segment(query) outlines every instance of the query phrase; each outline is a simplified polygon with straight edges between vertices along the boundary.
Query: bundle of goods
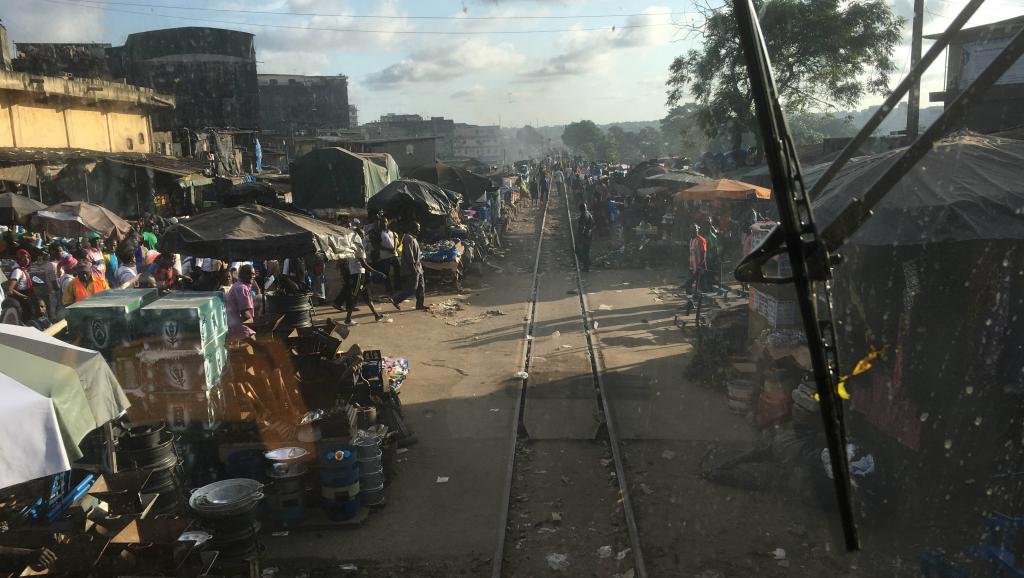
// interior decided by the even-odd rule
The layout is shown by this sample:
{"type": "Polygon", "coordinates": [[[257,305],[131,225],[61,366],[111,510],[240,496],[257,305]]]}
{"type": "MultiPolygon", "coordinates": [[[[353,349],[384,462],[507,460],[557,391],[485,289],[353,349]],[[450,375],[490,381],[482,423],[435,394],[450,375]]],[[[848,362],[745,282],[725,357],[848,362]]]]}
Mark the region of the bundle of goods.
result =
{"type": "Polygon", "coordinates": [[[458,241],[450,239],[433,244],[423,246],[421,250],[422,260],[435,263],[447,263],[457,261],[460,254],[457,247],[458,241]]]}
{"type": "Polygon", "coordinates": [[[108,359],[118,348],[130,346],[146,333],[141,321],[140,310],[157,299],[159,292],[155,289],[116,289],[106,291],[68,306],[66,317],[69,335],[78,345],[101,352],[108,359]]]}
{"type": "Polygon", "coordinates": [[[222,393],[218,386],[224,374],[228,356],[225,344],[227,320],[223,294],[219,292],[174,292],[148,304],[139,309],[139,322],[141,326],[142,348],[137,354],[140,370],[140,389],[136,389],[129,415],[134,423],[166,422],[168,429],[182,431],[196,427],[203,431],[212,431],[217,425],[217,409],[222,402],[222,393]]]}
{"type": "Polygon", "coordinates": [[[408,359],[402,358],[392,358],[384,357],[382,364],[382,375],[386,378],[389,389],[393,391],[398,392],[409,372],[409,363],[408,359]]]}

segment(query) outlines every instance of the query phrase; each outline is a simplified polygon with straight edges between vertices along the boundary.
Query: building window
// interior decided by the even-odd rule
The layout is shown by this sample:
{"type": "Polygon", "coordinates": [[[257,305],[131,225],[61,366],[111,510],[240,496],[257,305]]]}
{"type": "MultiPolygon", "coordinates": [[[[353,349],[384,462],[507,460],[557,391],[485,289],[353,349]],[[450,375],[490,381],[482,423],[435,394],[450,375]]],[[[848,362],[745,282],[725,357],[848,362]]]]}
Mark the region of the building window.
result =
{"type": "Polygon", "coordinates": [[[134,146],[133,139],[129,137],[128,139],[127,137],[126,148],[129,150],[133,150],[134,146]]]}
{"type": "Polygon", "coordinates": [[[138,141],[140,145],[144,145],[145,143],[145,137],[143,133],[139,133],[138,136],[138,141]]]}
{"type": "Polygon", "coordinates": [[[406,155],[409,156],[413,156],[415,153],[414,145],[412,144],[407,144],[405,148],[406,155]]]}

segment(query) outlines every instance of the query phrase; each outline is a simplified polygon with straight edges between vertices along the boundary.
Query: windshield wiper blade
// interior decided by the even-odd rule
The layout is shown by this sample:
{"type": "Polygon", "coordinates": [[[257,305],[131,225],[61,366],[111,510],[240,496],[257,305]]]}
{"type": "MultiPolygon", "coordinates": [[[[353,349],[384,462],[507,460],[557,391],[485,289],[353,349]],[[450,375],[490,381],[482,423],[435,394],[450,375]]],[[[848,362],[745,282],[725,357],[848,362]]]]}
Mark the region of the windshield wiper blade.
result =
{"type": "Polygon", "coordinates": [[[792,278],[806,334],[818,392],[839,510],[847,549],[852,551],[860,548],[853,506],[852,491],[846,448],[847,440],[843,409],[837,391],[838,362],[835,331],[832,323],[829,289],[831,265],[827,248],[815,227],[809,199],[806,193],[795,148],[788,131],[775,86],[767,51],[756,14],[751,0],[734,0],[734,8],[750,79],[750,84],[765,153],[772,179],[774,196],[780,213],[780,227],[776,228],[776,237],[785,243],[792,271],[792,278]]]}

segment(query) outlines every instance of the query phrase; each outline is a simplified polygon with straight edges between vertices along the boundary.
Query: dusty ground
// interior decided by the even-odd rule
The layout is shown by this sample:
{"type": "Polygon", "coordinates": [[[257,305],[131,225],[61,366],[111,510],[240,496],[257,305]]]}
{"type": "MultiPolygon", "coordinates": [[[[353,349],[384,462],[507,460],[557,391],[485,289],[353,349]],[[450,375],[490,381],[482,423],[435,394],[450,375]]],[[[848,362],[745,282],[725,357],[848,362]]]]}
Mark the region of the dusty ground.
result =
{"type": "MultiPolygon", "coordinates": [[[[276,576],[488,576],[496,543],[513,410],[520,382],[512,376],[520,367],[534,253],[535,213],[524,211],[508,240],[509,256],[467,278],[462,296],[434,283],[427,300],[447,311],[391,313],[392,323],[374,323],[367,310],[359,313],[349,341],[411,359],[412,371],[401,395],[420,443],[401,456],[399,475],[387,490],[387,505],[354,530],[291,531],[288,536],[266,536],[265,567],[277,568],[276,576]]],[[[650,576],[734,577],[739,576],[915,576],[917,555],[925,546],[912,536],[901,536],[898,542],[880,532],[864,532],[866,554],[850,555],[838,551],[832,511],[824,511],[805,497],[772,492],[751,492],[714,485],[698,477],[700,461],[711,448],[743,448],[757,440],[757,430],[747,419],[727,413],[725,395],[682,377],[692,352],[692,342],[672,323],[684,303],[673,293],[680,280],[677,267],[668,262],[664,268],[599,270],[585,275],[588,306],[597,325],[599,356],[623,450],[650,576]],[[787,553],[780,561],[770,553],[780,547],[787,553]]],[[[505,549],[506,576],[556,575],[544,558],[549,553],[566,554],[570,565],[561,575],[620,576],[632,567],[631,553],[615,558],[628,547],[608,448],[592,439],[597,425],[593,385],[568,256],[555,217],[546,236],[525,419],[531,442],[520,445],[505,549]],[[601,559],[597,548],[611,546],[612,556],[601,559]]]]}
{"type": "MultiPolygon", "coordinates": [[[[435,312],[397,311],[382,303],[392,322],[375,323],[365,307],[353,317],[361,323],[352,328],[348,342],[410,359],[411,373],[400,392],[408,421],[420,442],[399,457],[399,472],[386,491],[387,504],[358,528],[340,530],[290,531],[288,536],[266,536],[265,565],[279,568],[281,576],[295,575],[316,564],[337,569],[337,564],[353,562],[360,568],[417,576],[480,575],[480,564],[488,565],[496,542],[504,474],[509,452],[509,438],[514,400],[511,391],[520,356],[530,277],[521,272],[533,267],[534,227],[531,211],[520,216],[506,242],[509,257],[492,261],[501,271],[485,266],[483,274],[467,277],[462,294],[428,278],[428,303],[434,306],[435,312]],[[439,476],[449,480],[439,484],[439,476]]],[[[329,308],[319,309],[320,316],[344,317],[329,308]]]]}

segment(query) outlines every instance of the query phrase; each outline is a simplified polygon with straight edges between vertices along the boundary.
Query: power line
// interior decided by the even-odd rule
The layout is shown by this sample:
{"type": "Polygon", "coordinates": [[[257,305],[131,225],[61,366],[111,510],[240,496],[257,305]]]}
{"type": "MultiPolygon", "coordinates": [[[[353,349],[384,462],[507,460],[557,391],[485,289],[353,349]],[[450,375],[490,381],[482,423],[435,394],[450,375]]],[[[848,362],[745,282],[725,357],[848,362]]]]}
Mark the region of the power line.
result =
{"type": "Polygon", "coordinates": [[[448,16],[416,15],[405,16],[397,15],[372,15],[260,10],[248,9],[215,8],[167,5],[109,0],[74,0],[75,3],[137,7],[156,9],[163,9],[263,15],[312,17],[334,17],[358,19],[405,20],[481,21],[500,20],[567,20],[634,17],[641,16],[670,16],[684,14],[684,12],[659,12],[604,14],[562,15],[528,15],[448,16]]]}
{"type": "Polygon", "coordinates": [[[246,27],[285,29],[332,32],[416,35],[466,36],[479,35],[522,35],[527,34],[608,31],[623,29],[636,29],[675,25],[671,22],[659,23],[618,25],[584,28],[542,29],[524,30],[455,31],[429,30],[396,30],[353,28],[340,28],[258,23],[183,16],[159,13],[112,8],[87,3],[62,0],[42,0],[49,3],[93,9],[106,12],[130,14],[146,16],[158,16],[163,18],[212,24],[222,24],[246,27]]]}

